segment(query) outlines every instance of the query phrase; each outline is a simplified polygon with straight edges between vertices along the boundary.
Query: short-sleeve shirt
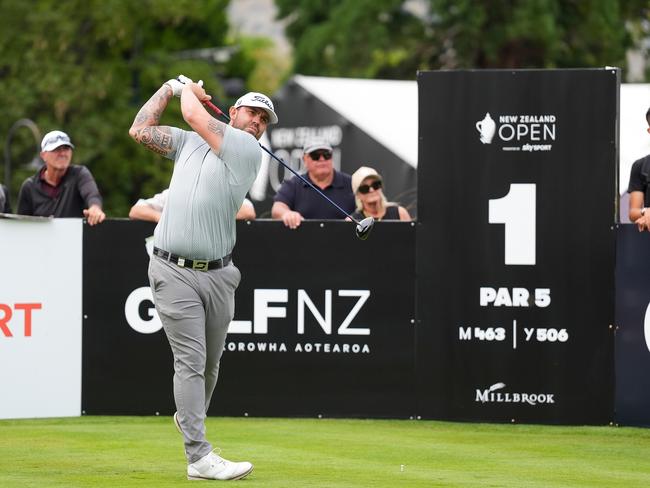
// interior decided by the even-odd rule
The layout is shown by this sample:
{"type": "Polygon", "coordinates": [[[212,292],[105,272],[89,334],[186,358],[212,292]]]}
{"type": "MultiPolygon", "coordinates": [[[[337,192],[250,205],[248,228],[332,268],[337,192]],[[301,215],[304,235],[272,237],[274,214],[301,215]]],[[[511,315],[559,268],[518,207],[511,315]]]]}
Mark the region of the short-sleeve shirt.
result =
{"type": "MultiPolygon", "coordinates": [[[[274,198],[274,201],[285,203],[291,210],[299,212],[306,219],[344,219],[345,217],[341,212],[319,195],[315,190],[295,176],[283,182],[274,198]]],[[[335,171],[332,183],[321,191],[349,214],[355,209],[355,201],[351,186],[351,176],[342,172],[335,171]]],[[[313,183],[308,174],[301,175],[313,183]]]]}
{"type": "Polygon", "coordinates": [[[650,207],[650,191],[648,191],[648,175],[643,175],[643,167],[645,163],[646,170],[650,170],[650,155],[649,155],[634,162],[631,169],[628,190],[628,192],[639,191],[644,193],[644,207],[650,207]]]}
{"type": "Polygon", "coordinates": [[[255,179],[261,163],[261,150],[256,139],[249,133],[227,126],[218,154],[195,132],[172,128],[172,143],[174,150],[167,156],[175,161],[166,204],[163,209],[160,221],[154,232],[154,244],[158,248],[189,259],[218,259],[231,253],[236,241],[236,214],[255,179]]]}

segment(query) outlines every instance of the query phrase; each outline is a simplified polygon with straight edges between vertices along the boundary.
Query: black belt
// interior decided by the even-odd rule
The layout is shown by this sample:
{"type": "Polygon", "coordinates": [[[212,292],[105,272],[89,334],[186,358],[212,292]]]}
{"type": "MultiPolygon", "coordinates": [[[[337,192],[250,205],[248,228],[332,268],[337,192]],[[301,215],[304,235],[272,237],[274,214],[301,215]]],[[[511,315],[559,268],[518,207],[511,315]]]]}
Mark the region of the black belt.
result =
{"type": "Polygon", "coordinates": [[[194,260],[181,257],[155,247],[154,248],[153,252],[156,256],[173,263],[181,267],[204,271],[221,268],[229,265],[232,260],[232,253],[222,258],[210,261],[206,260],[194,260]]]}

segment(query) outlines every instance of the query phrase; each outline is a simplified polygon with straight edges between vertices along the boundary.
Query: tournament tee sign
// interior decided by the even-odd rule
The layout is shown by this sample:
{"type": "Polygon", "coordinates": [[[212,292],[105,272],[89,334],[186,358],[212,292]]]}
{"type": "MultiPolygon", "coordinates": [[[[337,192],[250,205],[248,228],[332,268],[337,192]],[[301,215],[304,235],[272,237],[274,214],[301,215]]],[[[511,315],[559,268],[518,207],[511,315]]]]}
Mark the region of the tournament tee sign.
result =
{"type": "Polygon", "coordinates": [[[419,113],[418,232],[417,239],[418,291],[417,367],[420,414],[428,417],[487,421],[563,423],[607,423],[613,419],[613,369],[614,205],[616,192],[618,91],[621,77],[617,69],[581,70],[508,70],[419,72],[419,113]]]}

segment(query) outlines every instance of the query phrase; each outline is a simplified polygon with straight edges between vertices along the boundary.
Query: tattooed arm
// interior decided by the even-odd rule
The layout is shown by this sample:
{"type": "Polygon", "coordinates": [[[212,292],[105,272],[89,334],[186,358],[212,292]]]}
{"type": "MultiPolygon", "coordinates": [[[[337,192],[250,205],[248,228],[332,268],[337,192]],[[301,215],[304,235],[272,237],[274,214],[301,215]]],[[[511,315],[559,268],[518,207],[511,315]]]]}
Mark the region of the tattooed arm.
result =
{"type": "Polygon", "coordinates": [[[195,83],[190,83],[184,85],[181,96],[181,109],[184,119],[192,128],[196,132],[202,137],[215,152],[219,153],[225,132],[227,124],[218,120],[210,115],[204,107],[202,101],[210,100],[211,96],[207,95],[202,87],[195,83]]]}
{"type": "Polygon", "coordinates": [[[173,149],[172,143],[171,130],[169,126],[159,126],[160,117],[173,95],[172,89],[165,83],[144,105],[137,114],[133,123],[129,131],[129,135],[136,141],[152,151],[165,156],[169,154],[173,149]]]}

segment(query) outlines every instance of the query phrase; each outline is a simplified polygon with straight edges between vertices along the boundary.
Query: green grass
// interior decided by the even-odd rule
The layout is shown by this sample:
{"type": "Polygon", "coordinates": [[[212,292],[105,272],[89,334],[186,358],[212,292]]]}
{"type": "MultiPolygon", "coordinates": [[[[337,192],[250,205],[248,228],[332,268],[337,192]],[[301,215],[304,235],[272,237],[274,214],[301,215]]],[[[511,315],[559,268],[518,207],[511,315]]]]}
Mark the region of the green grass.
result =
{"type": "MultiPolygon", "coordinates": [[[[236,485],[250,488],[297,487],[339,488],[360,487],[590,487],[650,487],[650,429],[606,427],[571,427],[453,423],[431,421],[233,418],[210,418],[207,425],[209,438],[222,448],[222,456],[234,460],[250,460],[255,466],[253,473],[236,485]]],[[[27,487],[149,487],[160,488],[184,486],[193,483],[185,479],[185,463],[181,439],[169,417],[90,417],[79,418],[0,421],[0,488],[27,487]]]]}

